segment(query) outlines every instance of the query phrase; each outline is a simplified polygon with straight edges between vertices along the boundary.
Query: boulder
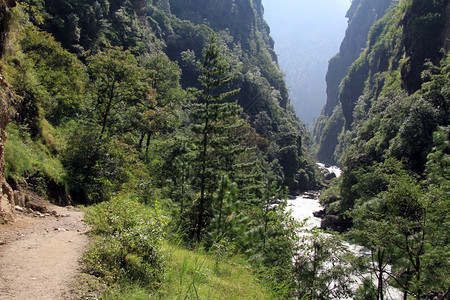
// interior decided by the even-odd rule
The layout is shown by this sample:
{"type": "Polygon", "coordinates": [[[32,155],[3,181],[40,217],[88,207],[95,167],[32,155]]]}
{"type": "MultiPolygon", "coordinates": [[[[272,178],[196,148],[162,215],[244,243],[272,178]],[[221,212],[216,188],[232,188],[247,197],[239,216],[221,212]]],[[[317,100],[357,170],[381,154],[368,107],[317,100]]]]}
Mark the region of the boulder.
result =
{"type": "Polygon", "coordinates": [[[329,181],[330,180],[337,177],[335,173],[333,172],[329,173],[327,173],[324,178],[324,179],[329,181]]]}
{"type": "Polygon", "coordinates": [[[16,206],[25,207],[25,194],[23,192],[19,191],[15,190],[17,191],[14,191],[14,203],[16,206]]]}
{"type": "Polygon", "coordinates": [[[32,199],[26,202],[26,208],[28,208],[35,212],[46,213],[48,213],[48,210],[45,203],[44,203],[38,199],[32,199]]]}
{"type": "Polygon", "coordinates": [[[323,218],[325,215],[326,214],[325,209],[324,209],[317,211],[313,212],[313,216],[319,218],[323,218]]]}
{"type": "Polygon", "coordinates": [[[334,215],[327,215],[322,219],[320,227],[325,230],[329,229],[342,233],[346,231],[352,226],[352,222],[351,219],[344,219],[343,217],[334,215]]]}
{"type": "Polygon", "coordinates": [[[5,181],[2,182],[0,182],[0,224],[14,221],[15,217],[14,206],[14,200],[13,191],[10,187],[5,181]]]}
{"type": "Polygon", "coordinates": [[[315,191],[307,191],[302,194],[302,197],[308,199],[314,199],[318,198],[319,194],[319,192],[315,191]]]}

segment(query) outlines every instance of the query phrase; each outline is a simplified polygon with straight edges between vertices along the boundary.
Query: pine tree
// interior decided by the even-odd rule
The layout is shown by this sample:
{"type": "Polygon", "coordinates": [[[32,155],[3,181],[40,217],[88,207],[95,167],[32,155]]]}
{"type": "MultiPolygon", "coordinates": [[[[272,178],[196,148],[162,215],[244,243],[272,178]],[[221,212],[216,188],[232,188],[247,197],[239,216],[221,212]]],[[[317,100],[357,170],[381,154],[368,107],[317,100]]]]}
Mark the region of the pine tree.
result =
{"type": "Polygon", "coordinates": [[[227,139],[233,131],[246,123],[238,117],[242,110],[236,102],[227,102],[228,98],[236,94],[240,90],[230,89],[228,85],[232,80],[234,75],[219,43],[217,37],[212,35],[203,50],[203,63],[200,67],[199,81],[201,88],[195,92],[197,100],[192,106],[191,116],[193,120],[192,131],[197,149],[196,153],[197,171],[196,185],[200,196],[195,209],[197,217],[196,222],[195,236],[197,240],[201,240],[201,236],[207,224],[207,219],[212,209],[212,194],[216,189],[220,173],[230,172],[233,168],[233,157],[237,155],[238,139],[231,140],[227,139]]]}

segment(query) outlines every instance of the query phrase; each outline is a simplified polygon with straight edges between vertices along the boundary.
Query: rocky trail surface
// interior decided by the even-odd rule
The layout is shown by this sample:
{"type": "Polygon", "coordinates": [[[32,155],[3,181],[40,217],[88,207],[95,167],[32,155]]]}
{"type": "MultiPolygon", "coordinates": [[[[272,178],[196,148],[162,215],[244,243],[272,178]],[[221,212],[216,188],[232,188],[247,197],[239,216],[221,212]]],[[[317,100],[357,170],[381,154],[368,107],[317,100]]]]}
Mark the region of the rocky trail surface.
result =
{"type": "Polygon", "coordinates": [[[48,213],[19,213],[14,223],[4,225],[0,225],[0,300],[13,299],[44,299],[48,300],[55,299],[70,299],[70,285],[74,278],[80,271],[80,260],[89,240],[87,234],[88,228],[83,222],[83,212],[71,207],[59,207],[46,203],[48,213]]]}

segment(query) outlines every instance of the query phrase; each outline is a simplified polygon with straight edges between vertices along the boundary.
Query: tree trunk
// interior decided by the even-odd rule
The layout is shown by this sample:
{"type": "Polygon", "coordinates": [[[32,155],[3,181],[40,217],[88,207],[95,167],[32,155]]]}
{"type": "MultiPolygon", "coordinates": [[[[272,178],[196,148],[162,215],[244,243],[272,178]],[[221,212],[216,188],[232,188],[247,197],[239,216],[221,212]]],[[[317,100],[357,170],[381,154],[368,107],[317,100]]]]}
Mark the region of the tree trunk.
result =
{"type": "Polygon", "coordinates": [[[384,300],[383,281],[383,256],[380,249],[377,250],[377,255],[378,273],[378,280],[377,299],[380,300],[384,300]]]}
{"type": "Polygon", "coordinates": [[[145,133],[142,133],[139,141],[138,148],[140,154],[142,151],[142,149],[143,141],[145,137],[145,133]]]}
{"type": "Polygon", "coordinates": [[[99,139],[103,139],[102,138],[106,130],[108,118],[113,105],[114,97],[115,85],[115,81],[113,81],[110,89],[108,97],[108,101],[107,105],[103,114],[102,127],[99,139]]]}
{"type": "Polygon", "coordinates": [[[146,146],[145,153],[145,157],[148,158],[148,153],[151,137],[151,133],[148,133],[147,135],[146,146]]]}
{"type": "Polygon", "coordinates": [[[205,199],[206,185],[206,166],[207,144],[207,138],[208,136],[206,130],[208,123],[208,119],[205,125],[205,129],[203,138],[202,161],[201,181],[200,190],[201,188],[199,207],[198,215],[197,230],[197,240],[200,241],[201,239],[201,232],[203,228],[204,224],[203,223],[205,199]]]}

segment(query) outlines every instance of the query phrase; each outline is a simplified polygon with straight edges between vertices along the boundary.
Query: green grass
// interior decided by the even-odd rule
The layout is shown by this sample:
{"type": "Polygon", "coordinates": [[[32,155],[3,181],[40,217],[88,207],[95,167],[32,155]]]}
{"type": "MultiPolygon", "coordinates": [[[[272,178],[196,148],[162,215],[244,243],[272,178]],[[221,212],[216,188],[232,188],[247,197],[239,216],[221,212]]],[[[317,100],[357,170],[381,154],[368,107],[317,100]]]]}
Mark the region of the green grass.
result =
{"type": "Polygon", "coordinates": [[[124,284],[122,287],[109,292],[104,297],[104,299],[206,299],[274,299],[269,290],[257,278],[252,272],[252,270],[244,260],[238,257],[229,258],[222,260],[218,260],[216,256],[204,252],[200,250],[188,250],[178,246],[167,246],[166,250],[169,254],[166,270],[165,278],[156,291],[150,292],[144,287],[134,284],[124,284]]]}
{"type": "Polygon", "coordinates": [[[58,183],[62,182],[65,175],[65,170],[59,159],[53,155],[45,145],[39,140],[34,141],[25,130],[21,130],[18,125],[14,123],[10,123],[7,127],[6,131],[8,136],[5,146],[6,177],[10,176],[21,177],[27,173],[31,175],[38,173],[51,179],[58,183]]]}

